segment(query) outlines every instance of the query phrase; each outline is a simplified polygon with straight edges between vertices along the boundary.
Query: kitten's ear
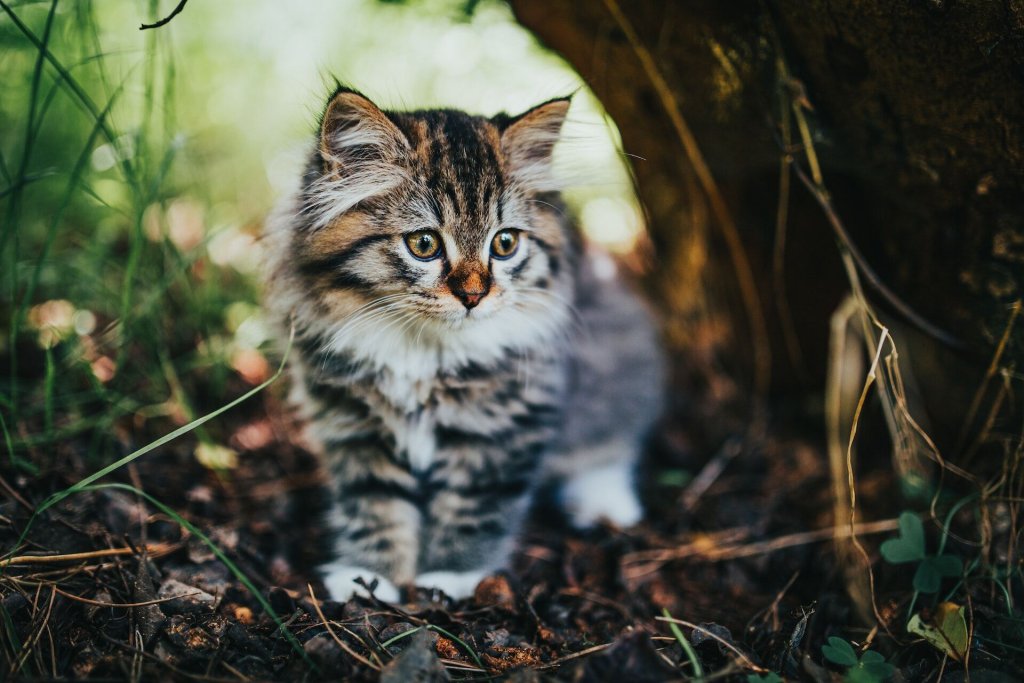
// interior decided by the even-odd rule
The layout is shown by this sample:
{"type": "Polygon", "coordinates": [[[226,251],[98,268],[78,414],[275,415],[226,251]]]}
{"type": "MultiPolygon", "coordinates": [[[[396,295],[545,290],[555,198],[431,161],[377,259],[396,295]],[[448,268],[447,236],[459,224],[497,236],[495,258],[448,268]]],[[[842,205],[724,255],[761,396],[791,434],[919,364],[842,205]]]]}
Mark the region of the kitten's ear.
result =
{"type": "Polygon", "coordinates": [[[549,100],[516,117],[495,117],[494,122],[501,131],[501,145],[511,174],[529,189],[539,191],[557,189],[551,178],[551,153],[558,139],[570,105],[570,97],[549,100]]]}
{"type": "Polygon", "coordinates": [[[368,161],[395,162],[409,147],[409,142],[401,131],[380,108],[362,94],[347,88],[339,87],[332,97],[323,116],[320,131],[319,150],[328,171],[333,175],[343,175],[368,161]]]}
{"type": "Polygon", "coordinates": [[[410,150],[409,140],[388,116],[367,98],[355,91],[340,86],[332,96],[321,121],[318,149],[322,162],[321,173],[306,189],[305,211],[313,216],[312,227],[318,230],[365,200],[392,190],[409,178],[403,160],[410,150]]]}

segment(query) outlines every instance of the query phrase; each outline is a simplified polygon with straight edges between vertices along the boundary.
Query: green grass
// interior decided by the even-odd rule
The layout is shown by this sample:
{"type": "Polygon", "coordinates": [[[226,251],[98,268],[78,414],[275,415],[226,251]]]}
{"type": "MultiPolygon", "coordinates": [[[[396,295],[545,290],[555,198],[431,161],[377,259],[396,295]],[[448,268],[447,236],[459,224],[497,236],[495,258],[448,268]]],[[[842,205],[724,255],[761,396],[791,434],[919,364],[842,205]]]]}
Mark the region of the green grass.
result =
{"type": "MultiPolygon", "coordinates": [[[[133,461],[199,429],[205,440],[226,439],[227,428],[212,421],[263,390],[281,375],[284,360],[270,379],[246,390],[230,368],[234,331],[225,314],[232,303],[257,301],[254,283],[230,267],[214,264],[207,249],[212,232],[203,224],[201,239],[175,239],[172,206],[183,201],[201,215],[209,215],[215,182],[197,161],[204,153],[190,146],[178,118],[176,59],[166,33],[147,31],[137,51],[106,52],[97,3],[81,0],[12,3],[0,0],[0,70],[5,86],[0,115],[0,145],[0,430],[4,452],[0,469],[27,474],[54,473],[80,481],[48,496],[35,510],[14,547],[0,548],[2,558],[19,551],[33,526],[43,523],[45,511],[74,494],[107,487],[132,491],[199,538],[249,590],[303,659],[302,648],[249,578],[206,535],[168,505],[124,483],[100,481],[133,461]],[[115,434],[119,428],[144,445],[124,456],[115,434]],[[87,473],[68,470],[67,452],[84,453],[87,473]],[[185,417],[183,425],[168,413],[185,417]]],[[[8,627],[4,647],[17,652],[20,647],[8,627]]],[[[151,0],[147,11],[158,14],[158,2],[151,0]]]]}
{"type": "MultiPolygon", "coordinates": [[[[175,55],[163,33],[147,31],[138,52],[104,53],[97,7],[84,0],[14,4],[0,0],[0,45],[4,50],[0,66],[9,85],[0,109],[0,119],[18,124],[0,127],[0,193],[2,286],[0,290],[0,406],[8,463],[28,462],[30,453],[71,440],[87,446],[90,462],[98,468],[113,459],[111,429],[119,420],[173,400],[198,395],[210,398],[191,406],[200,414],[216,407],[231,375],[228,353],[232,331],[227,328],[224,311],[234,301],[256,301],[254,284],[230,268],[213,265],[207,252],[208,233],[196,244],[179,244],[170,235],[168,208],[182,197],[205,213],[210,207],[212,182],[192,160],[181,162],[184,141],[177,118],[175,55]],[[74,320],[63,320],[58,330],[39,329],[41,304],[69,301],[74,320]],[[179,392],[167,382],[170,375],[180,378],[179,392]],[[97,371],[97,361],[109,367],[108,377],[97,371]],[[91,330],[81,320],[94,320],[91,330]]],[[[146,430],[153,435],[174,426],[156,419],[146,430]]],[[[149,11],[158,12],[158,4],[150,1],[149,11]]]]}

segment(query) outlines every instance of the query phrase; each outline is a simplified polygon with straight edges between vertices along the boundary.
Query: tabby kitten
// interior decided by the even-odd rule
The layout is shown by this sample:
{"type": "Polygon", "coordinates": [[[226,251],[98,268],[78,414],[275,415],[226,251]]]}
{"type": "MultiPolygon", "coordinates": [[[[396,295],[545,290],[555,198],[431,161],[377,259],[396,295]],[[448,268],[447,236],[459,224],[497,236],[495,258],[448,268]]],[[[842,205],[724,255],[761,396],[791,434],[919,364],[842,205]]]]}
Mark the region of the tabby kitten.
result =
{"type": "Polygon", "coordinates": [[[643,513],[634,489],[634,466],[643,436],[659,412],[661,371],[653,327],[643,308],[608,271],[609,262],[587,254],[576,230],[566,219],[551,173],[551,154],[570,104],[568,99],[554,99],[517,116],[480,117],[453,110],[385,112],[356,91],[340,87],[331,97],[300,190],[268,227],[270,263],[266,301],[284,328],[294,325],[293,401],[307,423],[310,440],[322,450],[331,476],[333,561],[323,567],[327,587],[336,599],[347,599],[358,587],[354,579],[377,580],[376,596],[393,602],[400,586],[436,586],[454,598],[470,594],[480,578],[504,565],[535,490],[555,476],[562,482],[561,499],[574,524],[585,528],[604,518],[623,527],[636,523],[643,513]]]}

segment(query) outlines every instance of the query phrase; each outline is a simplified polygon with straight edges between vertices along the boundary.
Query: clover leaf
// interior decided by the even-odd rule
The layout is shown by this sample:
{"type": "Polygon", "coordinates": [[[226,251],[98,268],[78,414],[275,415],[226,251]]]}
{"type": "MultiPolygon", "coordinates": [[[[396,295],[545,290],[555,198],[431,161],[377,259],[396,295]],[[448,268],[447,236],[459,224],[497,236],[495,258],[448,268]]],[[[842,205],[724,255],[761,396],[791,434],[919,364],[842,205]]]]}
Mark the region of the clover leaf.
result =
{"type": "Polygon", "coordinates": [[[828,643],[822,647],[822,654],[828,661],[847,668],[844,678],[845,683],[881,683],[889,678],[895,670],[894,666],[886,662],[884,656],[876,651],[868,650],[858,659],[856,652],[850,643],[841,638],[833,636],[828,639],[828,643]]]}
{"type": "Polygon", "coordinates": [[[822,654],[830,662],[846,667],[856,666],[859,662],[855,651],[850,643],[843,639],[835,636],[828,638],[827,644],[822,647],[822,654]]]}
{"type": "Polygon", "coordinates": [[[912,512],[903,512],[898,520],[899,534],[897,538],[889,539],[882,543],[880,549],[882,556],[892,564],[901,564],[915,562],[919,563],[913,579],[914,589],[921,593],[935,593],[940,589],[942,578],[961,576],[963,569],[962,561],[955,556],[941,554],[929,557],[926,552],[924,528],[921,519],[912,512]]]}
{"type": "Polygon", "coordinates": [[[784,679],[774,672],[769,672],[764,674],[748,674],[746,677],[746,683],[784,683],[784,679]]]}
{"type": "Polygon", "coordinates": [[[961,575],[963,571],[963,564],[959,557],[947,555],[939,555],[937,556],[924,558],[919,565],[913,580],[914,589],[920,592],[929,594],[938,592],[943,577],[956,577],[961,575]]]}
{"type": "Polygon", "coordinates": [[[903,512],[898,519],[899,534],[897,538],[887,540],[883,542],[880,549],[883,557],[892,564],[908,563],[925,559],[925,540],[923,524],[918,516],[910,512],[903,512]]]}

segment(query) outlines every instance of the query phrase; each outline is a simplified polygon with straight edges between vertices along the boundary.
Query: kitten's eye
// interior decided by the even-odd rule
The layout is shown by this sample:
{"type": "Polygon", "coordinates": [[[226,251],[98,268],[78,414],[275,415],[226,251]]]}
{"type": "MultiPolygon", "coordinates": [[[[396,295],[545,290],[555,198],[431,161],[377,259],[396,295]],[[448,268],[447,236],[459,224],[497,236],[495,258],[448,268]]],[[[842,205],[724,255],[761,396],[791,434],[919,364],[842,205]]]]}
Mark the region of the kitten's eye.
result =
{"type": "Polygon", "coordinates": [[[418,259],[423,260],[431,260],[437,257],[441,252],[441,239],[439,234],[433,230],[420,230],[405,235],[405,240],[407,247],[412,255],[418,259]]]}
{"type": "Polygon", "coordinates": [[[507,229],[497,232],[492,240],[491,251],[493,256],[500,259],[506,259],[511,257],[517,250],[519,243],[519,230],[507,229]]]}

